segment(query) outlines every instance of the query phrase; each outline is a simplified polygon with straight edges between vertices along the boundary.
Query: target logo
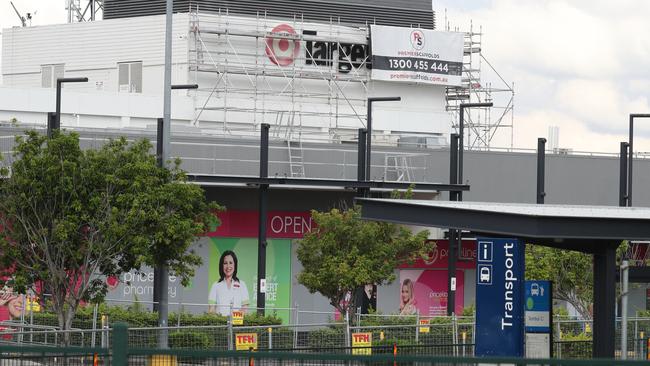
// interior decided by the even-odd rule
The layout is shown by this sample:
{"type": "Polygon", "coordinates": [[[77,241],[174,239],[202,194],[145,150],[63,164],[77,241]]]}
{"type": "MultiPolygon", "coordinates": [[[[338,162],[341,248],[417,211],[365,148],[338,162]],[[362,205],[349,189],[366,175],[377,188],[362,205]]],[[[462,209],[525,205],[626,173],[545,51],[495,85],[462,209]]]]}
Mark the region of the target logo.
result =
{"type": "Polygon", "coordinates": [[[300,50],[300,41],[296,39],[286,39],[289,38],[293,38],[297,35],[294,29],[287,24],[279,24],[270,31],[271,35],[266,38],[266,53],[272,63],[281,66],[287,66],[293,63],[294,59],[297,57],[300,50]],[[277,35],[278,37],[273,37],[273,35],[277,35]]]}
{"type": "Polygon", "coordinates": [[[413,48],[417,50],[420,50],[424,48],[424,33],[420,30],[415,30],[411,32],[410,40],[413,48]]]}

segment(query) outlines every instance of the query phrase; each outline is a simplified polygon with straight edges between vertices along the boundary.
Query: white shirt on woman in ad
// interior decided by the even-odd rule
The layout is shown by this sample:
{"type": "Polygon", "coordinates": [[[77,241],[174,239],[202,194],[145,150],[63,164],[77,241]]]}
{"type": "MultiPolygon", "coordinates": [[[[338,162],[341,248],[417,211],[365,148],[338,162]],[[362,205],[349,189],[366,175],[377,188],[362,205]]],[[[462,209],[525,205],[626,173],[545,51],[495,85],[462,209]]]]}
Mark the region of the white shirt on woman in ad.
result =
{"type": "Polygon", "coordinates": [[[226,282],[224,279],[224,281],[216,282],[212,285],[209,296],[209,302],[215,304],[217,309],[217,313],[226,316],[230,316],[231,306],[232,304],[232,310],[238,310],[249,304],[249,297],[247,288],[244,281],[232,281],[229,289],[226,282]]]}

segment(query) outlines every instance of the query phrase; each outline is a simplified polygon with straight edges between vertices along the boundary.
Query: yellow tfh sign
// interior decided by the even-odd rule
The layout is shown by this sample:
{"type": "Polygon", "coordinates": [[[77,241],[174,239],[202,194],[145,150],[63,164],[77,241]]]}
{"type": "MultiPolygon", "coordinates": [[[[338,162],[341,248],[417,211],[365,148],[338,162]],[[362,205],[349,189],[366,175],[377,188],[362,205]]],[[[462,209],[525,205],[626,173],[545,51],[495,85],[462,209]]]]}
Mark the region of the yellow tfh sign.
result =
{"type": "Polygon", "coordinates": [[[236,333],[235,335],[236,351],[247,351],[252,350],[256,351],[258,347],[258,340],[257,333],[236,333]]]}
{"type": "Polygon", "coordinates": [[[352,355],[371,355],[372,353],[371,344],[372,346],[372,333],[368,332],[362,333],[352,333],[352,355]]]}
{"type": "Polygon", "coordinates": [[[243,325],[244,314],[243,311],[233,310],[231,314],[232,325],[243,325]]]}

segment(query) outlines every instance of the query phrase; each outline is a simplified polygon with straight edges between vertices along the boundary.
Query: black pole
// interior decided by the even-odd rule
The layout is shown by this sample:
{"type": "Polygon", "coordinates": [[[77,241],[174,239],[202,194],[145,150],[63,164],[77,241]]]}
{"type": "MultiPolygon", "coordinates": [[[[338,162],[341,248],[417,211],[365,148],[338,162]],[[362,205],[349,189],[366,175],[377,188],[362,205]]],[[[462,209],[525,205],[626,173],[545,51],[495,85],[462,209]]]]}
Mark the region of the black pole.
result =
{"type": "Polygon", "coordinates": [[[364,180],[370,180],[371,174],[371,153],[372,125],[372,106],[373,100],[370,98],[368,98],[367,103],[367,109],[366,142],[366,149],[365,160],[366,158],[365,169],[364,180]]]}
{"type": "MultiPolygon", "coordinates": [[[[448,265],[448,290],[447,313],[450,317],[455,311],[456,275],[456,264],[458,256],[457,251],[461,247],[457,244],[459,237],[459,231],[450,227],[449,232],[448,265]]],[[[458,184],[458,174],[459,134],[450,134],[450,165],[449,184],[458,184]]],[[[459,197],[457,191],[449,190],[450,201],[457,201],[459,197]]]]}
{"type": "MultiPolygon", "coordinates": [[[[162,283],[161,278],[161,266],[157,265],[153,270],[154,277],[153,278],[153,311],[158,312],[160,308],[161,293],[162,289],[161,287],[162,283]]],[[[163,162],[163,128],[164,118],[158,118],[157,121],[156,148],[157,163],[159,167],[164,167],[163,162]]]]}
{"type": "MultiPolygon", "coordinates": [[[[257,306],[259,315],[264,315],[265,301],[265,287],[261,284],[265,284],[266,268],[266,248],[267,244],[266,231],[266,223],[268,207],[268,184],[260,184],[259,191],[259,222],[258,245],[258,261],[257,306]]],[[[270,124],[262,123],[261,128],[260,155],[260,178],[268,178],[269,132],[270,124]]]]}
{"type": "MultiPolygon", "coordinates": [[[[459,134],[458,132],[459,137],[458,160],[457,183],[462,183],[463,181],[464,154],[464,108],[462,103],[459,110],[459,134]]],[[[456,193],[458,200],[462,201],[462,192],[458,192],[456,193]]]]}
{"type": "Polygon", "coordinates": [[[628,175],[627,169],[628,161],[627,163],[628,150],[628,146],[629,146],[627,142],[621,142],[620,144],[619,167],[620,165],[619,196],[619,206],[623,207],[627,207],[627,191],[628,181],[627,183],[628,175]]]}
{"type": "Polygon", "coordinates": [[[627,160],[628,166],[627,191],[627,206],[631,207],[633,204],[632,198],[633,174],[633,124],[635,118],[650,118],[650,114],[629,114],[629,139],[628,162],[627,160]]]}
{"type": "MultiPolygon", "coordinates": [[[[365,176],[366,166],[366,148],[367,134],[367,130],[363,128],[358,128],[358,151],[357,174],[357,181],[361,182],[366,180],[365,176]]],[[[362,188],[358,188],[357,193],[357,197],[365,197],[367,189],[362,188]]]]}
{"type": "Polygon", "coordinates": [[[598,284],[593,287],[593,334],[592,353],[594,358],[614,358],[615,352],[615,325],[616,281],[615,277],[616,273],[616,248],[621,241],[616,241],[606,246],[604,249],[600,250],[593,255],[594,268],[593,272],[594,284],[598,284]]]}
{"type": "Polygon", "coordinates": [[[56,130],[60,128],[61,101],[61,88],[63,83],[78,82],[88,82],[88,77],[75,77],[73,78],[58,78],[56,82],[56,120],[54,124],[56,130]]]}
{"type": "Polygon", "coordinates": [[[371,147],[372,131],[372,103],[376,102],[395,101],[400,101],[402,97],[371,97],[367,99],[367,125],[366,127],[367,131],[366,154],[366,169],[365,180],[371,180],[371,155],[372,151],[371,147]]]}
{"type": "Polygon", "coordinates": [[[56,125],[56,112],[48,112],[47,117],[47,134],[48,138],[52,138],[53,134],[53,132],[56,128],[58,131],[59,127],[59,126],[56,125]]]}
{"type": "Polygon", "coordinates": [[[544,204],[546,194],[545,189],[545,150],[546,138],[538,138],[537,155],[537,204],[544,204]]]}
{"type": "MultiPolygon", "coordinates": [[[[459,134],[450,134],[450,163],[449,184],[458,184],[458,178],[459,148],[459,134]]],[[[457,201],[458,199],[457,191],[451,190],[449,192],[449,201],[457,201]]]]}
{"type": "Polygon", "coordinates": [[[61,102],[61,88],[62,84],[61,79],[57,79],[56,90],[56,100],[55,115],[55,119],[53,123],[52,129],[60,129],[60,124],[61,102]]]}
{"type": "Polygon", "coordinates": [[[632,193],[633,171],[633,127],[634,115],[631,114],[629,117],[629,138],[628,145],[629,149],[628,152],[629,156],[627,161],[628,165],[627,191],[626,200],[627,206],[632,207],[632,193]]]}

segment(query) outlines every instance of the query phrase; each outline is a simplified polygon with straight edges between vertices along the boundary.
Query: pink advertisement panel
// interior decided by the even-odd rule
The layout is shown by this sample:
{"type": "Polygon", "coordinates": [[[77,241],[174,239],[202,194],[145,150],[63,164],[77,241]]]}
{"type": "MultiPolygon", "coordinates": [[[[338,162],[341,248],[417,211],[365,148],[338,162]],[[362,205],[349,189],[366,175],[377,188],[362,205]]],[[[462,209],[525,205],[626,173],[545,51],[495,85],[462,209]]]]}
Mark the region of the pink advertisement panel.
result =
{"type": "MultiPolygon", "coordinates": [[[[418,313],[422,316],[435,316],[446,315],[447,310],[448,284],[447,271],[441,270],[409,269],[402,269],[400,272],[400,307],[398,310],[401,315],[413,315],[418,313]]],[[[461,314],[464,307],[464,273],[461,269],[456,271],[457,284],[455,296],[455,314],[461,314]]]]}

